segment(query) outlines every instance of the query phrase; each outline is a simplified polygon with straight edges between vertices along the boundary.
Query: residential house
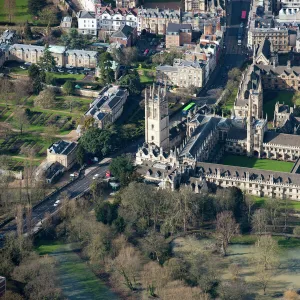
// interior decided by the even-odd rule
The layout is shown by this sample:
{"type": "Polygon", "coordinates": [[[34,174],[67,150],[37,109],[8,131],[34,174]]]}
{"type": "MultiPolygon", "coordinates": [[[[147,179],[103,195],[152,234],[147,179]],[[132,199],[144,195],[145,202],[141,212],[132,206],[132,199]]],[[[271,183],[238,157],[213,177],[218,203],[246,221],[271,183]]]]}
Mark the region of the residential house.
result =
{"type": "Polygon", "coordinates": [[[78,143],[61,140],[60,141],[53,143],[47,150],[47,162],[51,162],[54,163],[56,162],[60,164],[67,170],[71,168],[74,165],[76,157],[76,152],[77,144],[78,143]]]}
{"type": "Polygon", "coordinates": [[[95,125],[99,128],[103,128],[107,125],[115,122],[121,115],[123,111],[123,108],[129,94],[127,90],[119,87],[120,86],[114,86],[110,85],[105,87],[100,91],[99,95],[90,105],[90,109],[85,113],[85,117],[93,117],[95,121],[95,125]]]}
{"type": "Polygon", "coordinates": [[[90,11],[79,11],[77,15],[78,23],[78,31],[80,34],[91,35],[97,35],[97,20],[94,12],[90,11]]]}
{"type": "Polygon", "coordinates": [[[75,50],[68,50],[65,52],[66,60],[66,64],[71,65],[74,67],[92,68],[96,68],[97,64],[97,57],[98,53],[97,51],[93,51],[79,50],[73,49],[75,50]]]}
{"type": "Polygon", "coordinates": [[[119,8],[133,8],[138,7],[138,5],[139,1],[137,0],[116,0],[116,7],[119,8]]]}
{"type": "Polygon", "coordinates": [[[192,40],[192,28],[191,24],[185,24],[169,23],[167,27],[166,34],[166,48],[177,47],[182,46],[185,44],[191,44],[192,40]]]}
{"type": "Polygon", "coordinates": [[[124,46],[125,47],[132,47],[135,43],[137,35],[137,29],[129,26],[127,25],[123,25],[120,29],[112,34],[110,38],[110,43],[118,43],[124,46]]]}
{"type": "Polygon", "coordinates": [[[113,8],[110,6],[100,6],[96,7],[96,11],[97,27],[99,31],[99,37],[104,40],[108,37],[113,33],[117,31],[125,25],[135,28],[137,27],[137,9],[121,8],[113,8]]]}
{"type": "Polygon", "coordinates": [[[72,17],[68,16],[64,16],[62,19],[62,20],[60,24],[60,28],[65,31],[69,31],[71,29],[72,25],[72,17]]]}
{"type": "Polygon", "coordinates": [[[169,23],[177,23],[177,24],[181,23],[181,10],[163,9],[158,8],[154,9],[141,7],[138,12],[138,25],[137,30],[139,34],[144,30],[153,34],[166,35],[166,31],[169,23]]]}
{"type": "Polygon", "coordinates": [[[174,85],[180,87],[188,88],[192,86],[199,87],[203,87],[205,80],[205,72],[206,74],[205,66],[206,66],[205,62],[194,60],[196,61],[189,61],[181,59],[175,59],[173,65],[174,66],[165,65],[156,67],[156,74],[157,82],[161,83],[161,84],[165,83],[169,85],[174,85]]]}
{"type": "Polygon", "coordinates": [[[16,31],[12,30],[5,30],[1,36],[0,37],[0,44],[8,44],[10,45],[14,43],[18,40],[16,33],[16,31]]]}

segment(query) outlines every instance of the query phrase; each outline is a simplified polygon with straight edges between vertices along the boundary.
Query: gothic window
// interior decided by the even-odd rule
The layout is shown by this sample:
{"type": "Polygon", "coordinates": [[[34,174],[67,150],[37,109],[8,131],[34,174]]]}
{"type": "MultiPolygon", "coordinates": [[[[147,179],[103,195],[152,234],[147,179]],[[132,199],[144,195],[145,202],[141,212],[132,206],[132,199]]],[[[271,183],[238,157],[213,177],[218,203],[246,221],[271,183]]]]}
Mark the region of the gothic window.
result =
{"type": "Polygon", "coordinates": [[[154,136],[151,137],[152,141],[154,140],[154,136]]]}
{"type": "Polygon", "coordinates": [[[152,123],[151,127],[152,131],[154,129],[154,125],[152,123]]]}

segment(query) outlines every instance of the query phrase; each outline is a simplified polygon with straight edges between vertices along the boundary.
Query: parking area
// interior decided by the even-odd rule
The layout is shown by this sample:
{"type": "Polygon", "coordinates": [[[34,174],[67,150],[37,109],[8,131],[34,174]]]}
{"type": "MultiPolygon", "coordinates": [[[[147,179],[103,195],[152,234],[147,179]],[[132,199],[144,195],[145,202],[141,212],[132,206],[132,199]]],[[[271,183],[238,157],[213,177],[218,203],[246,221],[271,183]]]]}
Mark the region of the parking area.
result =
{"type": "MultiPolygon", "coordinates": [[[[85,75],[79,77],[94,77],[95,75],[95,70],[88,68],[79,67],[77,68],[70,65],[65,66],[67,67],[60,67],[58,66],[51,70],[52,73],[55,73],[63,75],[63,74],[68,75],[66,74],[81,75],[85,75]]],[[[27,71],[31,65],[32,64],[27,62],[7,61],[4,65],[4,71],[5,69],[7,74],[11,72],[16,73],[27,73],[27,71]]]]}
{"type": "Polygon", "coordinates": [[[137,41],[136,46],[138,49],[141,56],[150,56],[163,50],[165,46],[164,38],[157,37],[156,35],[147,33],[149,34],[140,35],[140,36],[137,41]]]}

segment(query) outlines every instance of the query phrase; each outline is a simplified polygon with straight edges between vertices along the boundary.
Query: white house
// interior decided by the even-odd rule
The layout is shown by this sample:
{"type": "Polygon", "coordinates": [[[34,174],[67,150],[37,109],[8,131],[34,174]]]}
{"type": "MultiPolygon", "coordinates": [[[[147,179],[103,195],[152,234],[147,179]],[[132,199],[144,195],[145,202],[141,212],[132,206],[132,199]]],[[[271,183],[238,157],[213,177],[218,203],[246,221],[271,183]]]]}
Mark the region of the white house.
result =
{"type": "Polygon", "coordinates": [[[78,16],[77,14],[78,22],[78,32],[82,34],[98,35],[97,34],[97,21],[95,15],[95,13],[90,11],[79,11],[78,16]]]}

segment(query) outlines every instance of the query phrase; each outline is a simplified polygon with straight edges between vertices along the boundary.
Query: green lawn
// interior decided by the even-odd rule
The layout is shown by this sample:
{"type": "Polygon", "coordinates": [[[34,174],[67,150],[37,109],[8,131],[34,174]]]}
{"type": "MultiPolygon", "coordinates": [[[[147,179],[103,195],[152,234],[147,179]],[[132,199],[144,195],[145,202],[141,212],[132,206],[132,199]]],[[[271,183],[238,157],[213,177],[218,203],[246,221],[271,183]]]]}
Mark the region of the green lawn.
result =
{"type": "Polygon", "coordinates": [[[265,91],[263,97],[264,104],[263,107],[264,114],[268,114],[268,119],[269,121],[273,120],[275,104],[279,101],[281,103],[285,102],[284,103],[292,107],[293,103],[292,99],[294,95],[294,92],[290,91],[265,91]]]}
{"type": "Polygon", "coordinates": [[[238,90],[238,88],[235,88],[232,92],[230,96],[228,97],[227,101],[223,104],[222,108],[224,109],[231,110],[233,108],[235,99],[236,99],[237,94],[238,90]]]}
{"type": "MultiPolygon", "coordinates": [[[[28,4],[28,0],[16,0],[16,10],[15,15],[12,19],[12,22],[17,23],[24,23],[27,21],[32,22],[32,17],[27,11],[28,4]]],[[[4,4],[4,0],[0,0],[0,22],[9,22],[9,20],[8,16],[5,11],[4,4]]]]}
{"type": "Polygon", "coordinates": [[[228,154],[223,157],[223,158],[221,162],[222,164],[236,166],[252,168],[256,169],[269,170],[286,172],[290,172],[294,164],[293,162],[280,161],[264,159],[260,159],[252,157],[251,158],[244,156],[240,156],[228,154]]]}

